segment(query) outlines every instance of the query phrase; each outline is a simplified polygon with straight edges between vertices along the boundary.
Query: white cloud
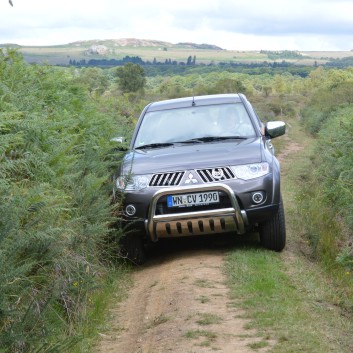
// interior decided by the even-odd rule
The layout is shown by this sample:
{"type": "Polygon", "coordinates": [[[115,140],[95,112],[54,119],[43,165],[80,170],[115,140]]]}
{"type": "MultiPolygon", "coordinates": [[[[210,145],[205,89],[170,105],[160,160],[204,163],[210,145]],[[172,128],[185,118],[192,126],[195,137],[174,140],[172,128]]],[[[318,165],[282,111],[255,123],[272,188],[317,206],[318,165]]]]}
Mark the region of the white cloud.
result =
{"type": "Polygon", "coordinates": [[[280,2],[273,0],[224,0],[220,1],[208,0],[182,0],[176,1],[154,0],[102,0],[94,2],[79,0],[13,0],[14,6],[10,6],[7,0],[0,0],[0,44],[9,42],[25,45],[41,45],[62,44],[79,40],[120,38],[129,37],[162,40],[174,43],[186,41],[190,42],[214,44],[227,49],[243,50],[252,49],[344,50],[353,49],[353,2],[341,0],[300,0],[294,1],[284,0],[280,2]]]}

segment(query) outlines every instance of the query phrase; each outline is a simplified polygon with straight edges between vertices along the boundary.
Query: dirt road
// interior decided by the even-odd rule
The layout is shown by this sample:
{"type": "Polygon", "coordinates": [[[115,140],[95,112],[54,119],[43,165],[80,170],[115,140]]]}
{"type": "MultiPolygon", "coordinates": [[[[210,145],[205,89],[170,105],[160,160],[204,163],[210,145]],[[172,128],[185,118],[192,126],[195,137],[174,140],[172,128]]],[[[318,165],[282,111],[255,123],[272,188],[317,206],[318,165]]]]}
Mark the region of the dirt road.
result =
{"type": "Polygon", "coordinates": [[[192,241],[183,240],[184,244],[175,242],[176,250],[162,245],[156,251],[166,250],[167,254],[153,259],[144,267],[136,270],[133,277],[134,283],[126,300],[117,307],[111,310],[111,330],[104,335],[98,347],[98,352],[145,353],[160,353],[171,352],[175,353],[204,352],[245,353],[254,351],[248,346],[259,341],[255,332],[246,328],[247,321],[242,316],[242,310],[238,309],[230,299],[225,276],[222,271],[225,252],[230,250],[230,244],[208,240],[204,244],[196,243],[194,248],[192,241]]]}

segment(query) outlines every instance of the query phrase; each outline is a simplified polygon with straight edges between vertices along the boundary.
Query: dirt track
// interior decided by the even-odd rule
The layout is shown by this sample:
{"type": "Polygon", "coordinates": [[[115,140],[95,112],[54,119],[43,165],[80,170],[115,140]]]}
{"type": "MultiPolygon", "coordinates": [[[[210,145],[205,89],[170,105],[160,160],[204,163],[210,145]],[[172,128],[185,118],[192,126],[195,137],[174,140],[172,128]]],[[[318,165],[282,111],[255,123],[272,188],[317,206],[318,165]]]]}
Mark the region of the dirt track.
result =
{"type": "MultiPolygon", "coordinates": [[[[245,328],[247,320],[242,317],[242,312],[230,300],[225,276],[222,271],[225,249],[229,250],[229,244],[223,248],[222,244],[212,242],[205,242],[205,247],[197,243],[194,249],[191,241],[187,244],[175,243],[189,250],[167,250],[167,254],[162,257],[152,259],[146,266],[136,270],[133,277],[134,285],[130,291],[127,299],[117,307],[111,309],[111,330],[104,335],[98,347],[98,352],[139,353],[162,353],[212,352],[237,353],[254,352],[248,345],[260,341],[255,332],[245,328]]],[[[163,245],[156,251],[163,251],[163,245]]],[[[265,351],[258,348],[258,352],[265,351]]]]}

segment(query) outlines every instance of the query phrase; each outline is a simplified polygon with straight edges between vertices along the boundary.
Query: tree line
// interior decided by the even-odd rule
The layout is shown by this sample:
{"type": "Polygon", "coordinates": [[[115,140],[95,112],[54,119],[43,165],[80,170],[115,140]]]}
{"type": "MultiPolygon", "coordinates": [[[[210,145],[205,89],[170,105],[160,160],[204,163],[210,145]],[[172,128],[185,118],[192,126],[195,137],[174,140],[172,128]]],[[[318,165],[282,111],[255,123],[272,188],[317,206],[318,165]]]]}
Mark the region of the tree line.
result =
{"type": "MultiPolygon", "coordinates": [[[[138,56],[126,56],[121,59],[84,59],[70,59],[67,66],[86,67],[109,67],[122,66],[128,63],[136,64],[147,67],[159,67],[160,72],[163,72],[164,68],[169,68],[169,73],[179,73],[177,67],[188,68],[197,66],[206,67],[215,67],[219,66],[223,69],[236,69],[240,71],[247,71],[250,75],[252,69],[255,75],[261,73],[259,70],[274,69],[274,70],[281,69],[305,77],[312,69],[319,66],[316,60],[313,66],[297,64],[284,60],[287,59],[303,59],[304,57],[299,53],[291,51],[278,52],[266,51],[261,51],[261,53],[266,53],[271,61],[253,62],[246,63],[242,62],[223,62],[215,63],[212,61],[207,64],[202,62],[198,63],[196,56],[190,56],[184,61],[179,61],[168,58],[163,61],[158,61],[156,57],[152,61],[144,60],[138,56]],[[281,61],[275,61],[281,59],[281,61]]],[[[339,59],[334,59],[330,58],[325,64],[321,64],[322,67],[335,68],[347,68],[353,66],[353,57],[347,57],[339,59]]]]}
{"type": "Polygon", "coordinates": [[[155,57],[152,62],[150,61],[146,61],[142,60],[139,56],[126,56],[122,59],[92,59],[88,60],[84,59],[79,60],[71,59],[69,61],[69,66],[80,66],[78,67],[87,66],[97,66],[106,67],[121,66],[127,64],[125,63],[130,63],[142,65],[196,65],[196,56],[189,56],[185,62],[181,61],[180,62],[171,59],[167,59],[163,62],[158,61],[155,57]]]}

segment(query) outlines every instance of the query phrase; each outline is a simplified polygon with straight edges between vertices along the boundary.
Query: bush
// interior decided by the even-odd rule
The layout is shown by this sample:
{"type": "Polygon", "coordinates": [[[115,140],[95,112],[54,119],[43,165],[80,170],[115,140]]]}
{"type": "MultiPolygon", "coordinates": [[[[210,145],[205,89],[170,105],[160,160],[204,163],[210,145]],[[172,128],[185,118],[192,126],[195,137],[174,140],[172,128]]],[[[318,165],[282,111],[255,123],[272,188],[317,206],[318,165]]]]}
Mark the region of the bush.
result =
{"type": "Polygon", "coordinates": [[[308,105],[303,109],[302,113],[305,125],[308,129],[308,131],[314,134],[318,133],[332,112],[343,106],[349,105],[353,104],[353,88],[352,81],[345,82],[333,83],[328,87],[318,89],[313,95],[308,105]]]}
{"type": "Polygon", "coordinates": [[[143,90],[146,84],[146,81],[144,69],[138,64],[134,64],[130,62],[126,64],[122,67],[118,67],[116,73],[119,79],[118,83],[120,88],[123,92],[136,92],[140,90],[143,90]]]}
{"type": "Polygon", "coordinates": [[[73,81],[66,70],[51,67],[26,65],[16,52],[6,52],[0,51],[0,198],[0,296],[0,351],[13,352],[45,352],[62,350],[76,343],[75,325],[85,314],[91,293],[104,277],[104,269],[99,260],[102,246],[108,234],[111,217],[109,170],[115,162],[109,157],[111,134],[116,130],[113,119],[98,112],[92,104],[85,89],[73,81]]]}
{"type": "Polygon", "coordinates": [[[353,125],[352,117],[353,105],[340,108],[328,115],[317,135],[317,141],[310,170],[307,171],[307,177],[303,186],[303,194],[298,196],[303,210],[302,216],[307,226],[310,241],[318,257],[331,266],[335,261],[350,269],[352,257],[353,231],[353,125]]]}
{"type": "Polygon", "coordinates": [[[337,212],[344,217],[345,221],[353,233],[353,136],[353,122],[352,118],[353,112],[353,105],[340,109],[333,113],[323,126],[319,134],[319,141],[317,150],[319,160],[317,172],[316,172],[324,187],[324,192],[333,204],[337,212]]]}

